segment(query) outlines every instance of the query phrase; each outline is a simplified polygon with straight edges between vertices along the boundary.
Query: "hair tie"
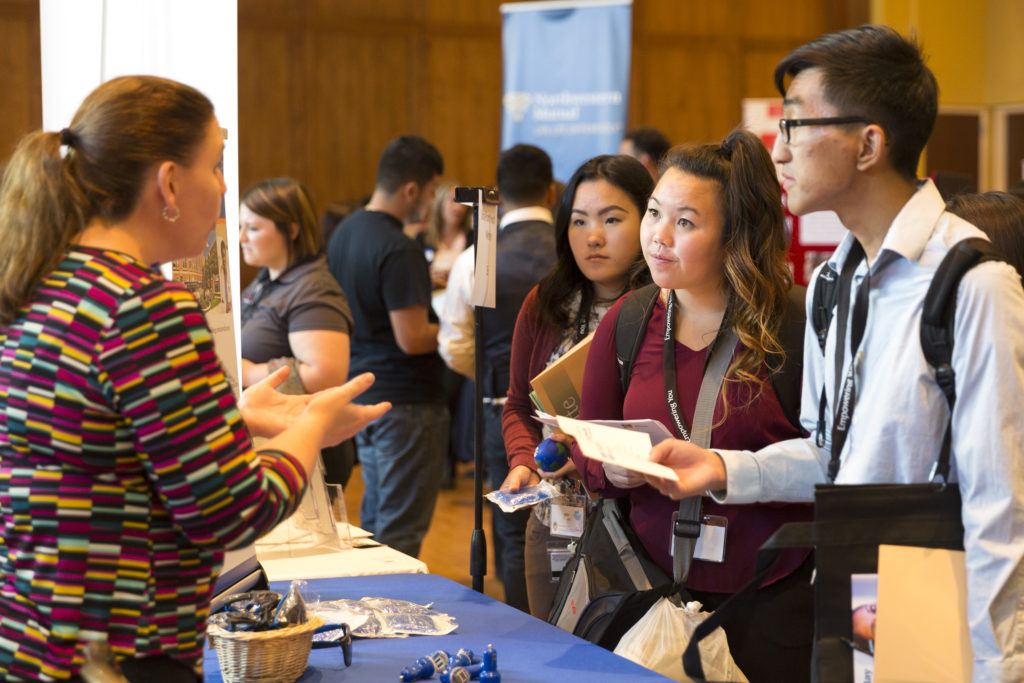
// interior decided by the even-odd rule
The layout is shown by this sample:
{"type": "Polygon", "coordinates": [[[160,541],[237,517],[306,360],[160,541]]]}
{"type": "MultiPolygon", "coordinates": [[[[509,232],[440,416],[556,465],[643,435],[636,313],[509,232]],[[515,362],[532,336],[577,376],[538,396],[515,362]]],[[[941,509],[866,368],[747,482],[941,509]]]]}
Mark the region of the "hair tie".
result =
{"type": "Polygon", "coordinates": [[[72,147],[76,139],[75,134],[68,128],[63,128],[60,132],[60,136],[61,144],[65,146],[72,147]]]}
{"type": "Polygon", "coordinates": [[[720,147],[723,154],[727,160],[731,161],[732,154],[733,150],[733,146],[731,138],[727,138],[721,143],[720,147]]]}

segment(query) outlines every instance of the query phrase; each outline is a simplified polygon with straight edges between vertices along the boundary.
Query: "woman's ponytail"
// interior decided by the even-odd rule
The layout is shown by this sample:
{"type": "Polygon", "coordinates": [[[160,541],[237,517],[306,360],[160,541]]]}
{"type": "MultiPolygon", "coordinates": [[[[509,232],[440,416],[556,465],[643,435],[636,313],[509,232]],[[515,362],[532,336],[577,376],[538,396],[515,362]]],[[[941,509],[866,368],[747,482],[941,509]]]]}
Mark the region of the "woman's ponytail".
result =
{"type": "Polygon", "coordinates": [[[58,263],[72,238],[84,228],[87,211],[86,201],[75,179],[76,153],[73,146],[62,145],[62,138],[69,137],[59,132],[36,132],[24,137],[6,166],[0,186],[0,326],[12,322],[42,277],[58,263]]]}
{"type": "Polygon", "coordinates": [[[188,165],[206,134],[214,113],[211,101],[192,87],[155,76],[123,76],[103,83],[84,99],[69,127],[59,132],[29,134],[22,140],[8,164],[0,184],[0,326],[10,325],[44,277],[62,260],[69,245],[95,218],[110,226],[127,219],[135,208],[148,172],[166,159],[188,165]]]}

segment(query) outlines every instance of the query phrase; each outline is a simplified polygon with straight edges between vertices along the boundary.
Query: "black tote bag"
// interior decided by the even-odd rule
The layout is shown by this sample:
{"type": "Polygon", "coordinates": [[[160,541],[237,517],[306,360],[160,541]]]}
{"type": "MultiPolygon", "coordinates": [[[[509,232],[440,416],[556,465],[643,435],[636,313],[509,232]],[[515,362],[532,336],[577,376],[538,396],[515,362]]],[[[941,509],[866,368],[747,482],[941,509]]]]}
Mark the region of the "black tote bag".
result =
{"type": "Polygon", "coordinates": [[[705,680],[699,657],[698,642],[735,612],[729,606],[742,604],[744,598],[755,591],[769,574],[784,548],[814,547],[815,553],[815,629],[812,680],[818,683],[853,683],[853,641],[851,611],[851,575],[877,573],[879,544],[963,550],[960,489],[954,484],[927,483],[923,484],[817,485],[815,492],[815,522],[784,524],[759,550],[756,576],[697,627],[683,657],[685,671],[696,680],[705,680]]]}

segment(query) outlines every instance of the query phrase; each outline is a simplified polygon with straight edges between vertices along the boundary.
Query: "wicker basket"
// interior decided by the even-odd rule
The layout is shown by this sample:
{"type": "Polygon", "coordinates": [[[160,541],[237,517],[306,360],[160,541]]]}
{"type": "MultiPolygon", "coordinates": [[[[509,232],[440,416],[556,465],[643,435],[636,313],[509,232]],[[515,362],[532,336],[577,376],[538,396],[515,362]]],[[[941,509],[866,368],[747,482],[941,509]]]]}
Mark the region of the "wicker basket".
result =
{"type": "Polygon", "coordinates": [[[314,615],[306,623],[281,629],[247,632],[230,632],[213,625],[209,627],[207,635],[211,645],[216,651],[224,683],[292,683],[302,675],[306,668],[314,631],[322,625],[323,621],[314,615]]]}

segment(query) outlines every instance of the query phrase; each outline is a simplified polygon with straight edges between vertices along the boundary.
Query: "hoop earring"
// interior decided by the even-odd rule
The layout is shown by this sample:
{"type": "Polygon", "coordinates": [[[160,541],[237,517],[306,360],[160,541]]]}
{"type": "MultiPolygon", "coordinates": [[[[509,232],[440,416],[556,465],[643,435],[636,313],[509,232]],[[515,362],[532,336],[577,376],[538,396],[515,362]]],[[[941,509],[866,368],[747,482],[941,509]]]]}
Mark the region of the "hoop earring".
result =
{"type": "Polygon", "coordinates": [[[176,206],[167,206],[165,205],[162,210],[162,218],[166,221],[172,223],[178,220],[180,216],[180,209],[176,206]]]}

